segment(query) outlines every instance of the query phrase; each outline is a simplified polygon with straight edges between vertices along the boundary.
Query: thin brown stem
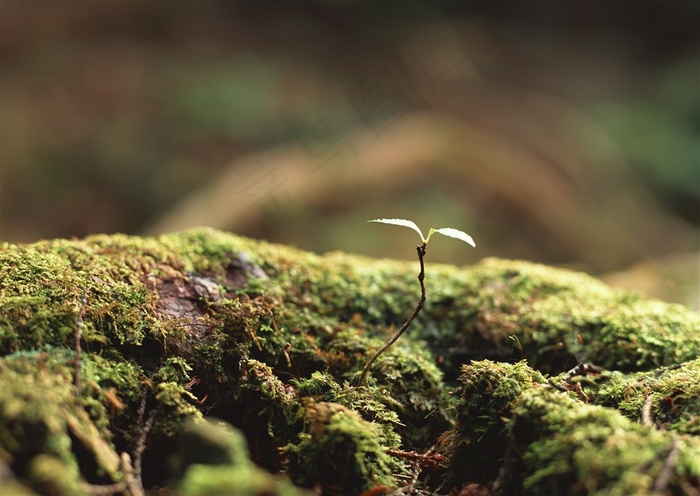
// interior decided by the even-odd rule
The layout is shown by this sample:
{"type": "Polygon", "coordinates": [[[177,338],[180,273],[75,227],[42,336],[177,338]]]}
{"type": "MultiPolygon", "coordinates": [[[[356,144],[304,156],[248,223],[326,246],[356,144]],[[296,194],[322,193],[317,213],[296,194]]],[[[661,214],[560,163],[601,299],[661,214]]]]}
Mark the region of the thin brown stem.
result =
{"type": "Polygon", "coordinates": [[[133,452],[133,464],[131,465],[134,482],[143,492],[142,473],[142,456],[146,448],[147,438],[154,424],[156,412],[156,410],[152,410],[144,423],[144,419],[147,397],[147,393],[144,391],[138,411],[138,424],[137,428],[138,435],[133,452]]]}
{"type": "Polygon", "coordinates": [[[81,300],[81,306],[78,314],[75,333],[74,334],[74,343],[76,355],[74,365],[73,383],[75,388],[78,390],[80,389],[80,378],[81,356],[82,351],[80,342],[82,337],[84,324],[83,317],[88,298],[84,295],[81,300]]]}
{"type": "Polygon", "coordinates": [[[674,468],[680,452],[678,439],[674,439],[664,465],[660,473],[655,482],[653,490],[653,494],[666,494],[669,484],[674,473],[674,468]]]}
{"type": "Polygon", "coordinates": [[[411,315],[399,330],[385,343],[380,347],[368,361],[363,370],[358,383],[358,388],[363,385],[371,367],[378,357],[397,341],[400,336],[406,331],[423,307],[426,300],[426,294],[424,282],[425,275],[424,264],[424,258],[426,251],[426,242],[416,247],[420,265],[420,272],[418,276],[421,289],[421,297],[416,307],[411,315]]]}

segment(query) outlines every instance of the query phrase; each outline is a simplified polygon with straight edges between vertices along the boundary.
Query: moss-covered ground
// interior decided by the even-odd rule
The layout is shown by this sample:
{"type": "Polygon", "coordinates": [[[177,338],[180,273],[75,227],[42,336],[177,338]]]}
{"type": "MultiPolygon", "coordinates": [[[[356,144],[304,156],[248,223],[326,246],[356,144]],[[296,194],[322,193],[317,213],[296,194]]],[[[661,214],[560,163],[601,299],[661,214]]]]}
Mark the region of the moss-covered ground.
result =
{"type": "Polygon", "coordinates": [[[365,387],[354,386],[366,361],[412,311],[418,300],[417,263],[376,260],[340,253],[321,256],[209,229],[197,229],[151,238],[104,234],[80,240],[51,240],[28,245],[0,245],[0,492],[60,495],[88,494],[263,495],[458,494],[463,491],[510,494],[694,494],[700,490],[700,317],[687,309],[614,290],[586,275],[525,262],[488,259],[464,269],[426,261],[427,304],[406,334],[375,363],[365,387]]]}

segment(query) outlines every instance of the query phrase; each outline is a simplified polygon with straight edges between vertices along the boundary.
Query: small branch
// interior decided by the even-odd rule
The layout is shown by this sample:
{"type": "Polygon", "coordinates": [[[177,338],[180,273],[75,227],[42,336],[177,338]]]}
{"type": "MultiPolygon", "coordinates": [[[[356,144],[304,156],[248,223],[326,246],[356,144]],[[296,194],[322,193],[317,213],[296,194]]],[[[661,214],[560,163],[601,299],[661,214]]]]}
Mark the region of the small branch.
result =
{"type": "Polygon", "coordinates": [[[566,373],[563,378],[566,383],[570,383],[574,377],[578,376],[582,376],[595,374],[599,374],[603,371],[602,367],[592,364],[584,363],[580,363],[566,373]]]}
{"type": "MultiPolygon", "coordinates": [[[[155,416],[155,411],[153,411],[143,426],[141,427],[134,451],[134,463],[132,464],[131,458],[127,452],[122,452],[120,456],[120,470],[123,477],[123,481],[115,484],[103,485],[84,484],[83,487],[86,493],[92,496],[111,496],[117,494],[124,494],[128,496],[145,496],[141,474],[141,460],[144,449],[145,451],[146,438],[152,427],[155,416]]],[[[141,421],[145,410],[146,396],[144,394],[139,410],[139,417],[141,421]]]]}
{"type": "Polygon", "coordinates": [[[602,367],[592,364],[580,363],[570,370],[563,376],[564,382],[563,386],[555,383],[553,379],[548,379],[549,385],[560,391],[565,392],[572,391],[576,393],[581,401],[588,403],[590,398],[586,395],[580,382],[574,380],[575,377],[588,375],[599,374],[603,371],[602,367]]]}
{"type": "Polygon", "coordinates": [[[81,306],[78,313],[76,328],[74,335],[75,347],[76,355],[75,359],[73,383],[75,388],[79,390],[80,388],[80,381],[81,353],[82,352],[80,343],[82,336],[84,323],[83,322],[83,317],[87,301],[87,297],[83,296],[81,300],[81,306]]]}
{"type": "Polygon", "coordinates": [[[117,494],[124,494],[128,496],[145,496],[145,492],[139,476],[135,473],[135,469],[127,452],[122,452],[120,456],[120,470],[123,477],[123,481],[113,484],[105,485],[83,484],[83,488],[88,495],[95,496],[111,496],[117,494]]]}
{"type": "Polygon", "coordinates": [[[665,494],[672,476],[674,467],[679,454],[679,444],[677,439],[674,439],[669,453],[667,456],[666,461],[658,477],[655,482],[653,490],[653,494],[665,494]]]}
{"type": "Polygon", "coordinates": [[[418,278],[421,288],[421,298],[418,303],[412,314],[399,330],[385,343],[380,347],[368,361],[363,370],[358,383],[358,387],[362,387],[372,365],[376,359],[398,340],[398,339],[408,328],[423,307],[426,300],[426,294],[424,282],[425,273],[424,266],[424,257],[426,253],[426,242],[416,247],[420,265],[420,271],[418,278]]]}
{"type": "Polygon", "coordinates": [[[92,496],[111,496],[117,494],[122,494],[127,488],[126,483],[124,482],[117,483],[108,485],[102,485],[86,484],[88,483],[82,485],[84,492],[92,496]]]}
{"type": "Polygon", "coordinates": [[[568,390],[567,388],[558,384],[551,378],[548,379],[548,384],[559,391],[566,393],[568,390]]]}
{"type": "Polygon", "coordinates": [[[650,393],[646,398],[641,412],[642,416],[642,422],[644,426],[649,427],[653,427],[652,412],[653,397],[650,393]]]}
{"type": "Polygon", "coordinates": [[[143,493],[142,472],[142,456],[146,446],[147,437],[153,426],[155,419],[156,410],[151,411],[147,420],[143,422],[145,411],[147,395],[144,393],[139,407],[138,414],[139,429],[138,434],[134,448],[133,457],[133,468],[132,470],[135,482],[143,493]]]}
{"type": "Polygon", "coordinates": [[[398,450],[388,449],[387,453],[398,458],[404,459],[408,461],[417,463],[421,467],[435,468],[446,461],[446,458],[442,455],[438,453],[431,453],[430,450],[424,454],[421,454],[414,451],[407,452],[398,450]]]}
{"type": "Polygon", "coordinates": [[[122,471],[127,493],[131,496],[145,496],[142,484],[135,475],[135,471],[131,463],[131,460],[127,452],[122,452],[120,460],[121,460],[122,471]]]}

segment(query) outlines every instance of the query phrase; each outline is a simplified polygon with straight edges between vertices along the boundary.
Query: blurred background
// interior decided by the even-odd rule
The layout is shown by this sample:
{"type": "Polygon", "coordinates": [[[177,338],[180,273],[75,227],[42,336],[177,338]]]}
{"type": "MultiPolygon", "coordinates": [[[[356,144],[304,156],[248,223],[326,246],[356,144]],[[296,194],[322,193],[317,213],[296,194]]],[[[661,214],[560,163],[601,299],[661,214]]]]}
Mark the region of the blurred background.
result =
{"type": "Polygon", "coordinates": [[[335,250],[414,260],[417,237],[409,229],[365,223],[370,218],[397,217],[415,220],[424,229],[449,226],[470,232],[478,248],[445,238],[430,244],[429,261],[468,264],[488,256],[521,258],[588,271],[618,285],[699,308],[700,248],[700,3],[694,0],[492,2],[488,0],[394,1],[339,0],[257,1],[1,1],[0,6],[0,240],[13,242],[104,233],[154,234],[204,225],[319,252],[335,250]]]}

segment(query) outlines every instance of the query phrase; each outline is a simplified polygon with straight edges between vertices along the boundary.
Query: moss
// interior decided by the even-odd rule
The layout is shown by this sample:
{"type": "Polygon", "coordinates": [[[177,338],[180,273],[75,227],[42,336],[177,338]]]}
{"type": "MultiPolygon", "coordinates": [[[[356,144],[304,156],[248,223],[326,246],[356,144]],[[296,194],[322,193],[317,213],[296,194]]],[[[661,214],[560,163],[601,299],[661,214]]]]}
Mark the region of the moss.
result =
{"type": "Polygon", "coordinates": [[[583,403],[574,393],[563,393],[550,386],[543,376],[522,362],[514,365],[482,361],[463,368],[462,379],[464,386],[458,410],[457,427],[448,440],[453,485],[474,481],[489,485],[502,494],[650,494],[665,470],[671,470],[670,479],[664,489],[674,493],[684,488],[700,487],[700,438],[659,430],[633,422],[614,409],[583,403]],[[677,460],[667,469],[667,462],[672,449],[677,450],[677,460]]]}
{"type": "Polygon", "coordinates": [[[276,477],[259,470],[235,468],[224,466],[193,465],[188,470],[184,479],[177,489],[177,493],[186,496],[219,496],[223,494],[242,496],[300,496],[313,494],[296,487],[288,481],[280,477],[276,477]]]}
{"type": "Polygon", "coordinates": [[[292,388],[287,386],[276,376],[271,368],[263,363],[252,359],[241,362],[241,380],[234,390],[228,404],[224,405],[211,412],[226,419],[246,433],[256,463],[273,472],[279,472],[283,466],[283,460],[280,455],[280,449],[296,437],[299,428],[296,424],[295,416],[300,404],[292,388]]]}
{"type": "MultiPolygon", "coordinates": [[[[144,456],[144,481],[152,486],[167,485],[156,461],[170,453],[186,422],[205,413],[230,421],[246,435],[252,461],[274,473],[288,468],[293,479],[310,487],[318,483],[337,493],[340,480],[359,490],[381,483],[400,484],[392,474],[406,469],[408,463],[386,453],[387,448],[423,451],[433,447],[457,417],[450,442],[455,480],[496,481],[503,466],[499,454],[511,453],[505,423],[519,397],[547,381],[539,371],[558,373],[588,359],[613,371],[585,386],[593,401],[633,419],[642,396],[652,394],[654,421],[686,434],[697,434],[697,412],[692,405],[700,339],[698,315],[684,309],[613,290],[588,276],[523,262],[490,259],[463,269],[427,262],[427,304],[410,329],[374,366],[366,388],[352,387],[367,359],[405,319],[418,300],[417,263],[376,260],[340,253],[321,256],[208,229],[195,229],[154,238],[99,234],[82,240],[51,240],[23,246],[0,245],[0,374],[9,386],[0,392],[0,456],[20,480],[27,483],[35,456],[51,455],[83,480],[98,484],[121,480],[116,454],[126,451],[133,454],[151,417],[144,456]],[[463,371],[464,392],[453,394],[461,364],[476,359],[520,360],[524,356],[530,366],[477,362],[463,371]],[[79,316],[82,321],[79,389],[73,386],[79,316]],[[336,405],[319,429],[312,413],[314,405],[336,405]]],[[[195,462],[183,488],[205,490],[205,473],[230,486],[237,476],[228,465],[206,467],[195,462]]]]}
{"type": "Polygon", "coordinates": [[[65,462],[54,456],[46,454],[40,454],[31,459],[27,472],[27,478],[29,485],[41,494],[56,496],[77,496],[86,494],[81,485],[80,480],[79,473],[76,467],[66,467],[65,462]]]}
{"type": "Polygon", "coordinates": [[[142,259],[145,255],[131,259],[126,251],[98,251],[99,242],[57,240],[52,242],[43,242],[27,247],[9,245],[0,251],[0,297],[8,304],[0,322],[0,352],[7,354],[18,350],[37,349],[43,346],[63,346],[70,347],[82,298],[86,297],[88,302],[86,313],[93,318],[87,320],[85,332],[86,343],[97,345],[109,343],[118,347],[127,344],[141,345],[148,327],[158,328],[151,310],[156,301],[138,271],[147,267],[134,264],[134,260],[142,259]],[[99,325],[100,333],[94,330],[99,325]]]}
{"type": "Polygon", "coordinates": [[[5,494],[15,496],[36,496],[36,493],[30,489],[25,485],[16,480],[11,478],[7,472],[3,471],[3,479],[0,483],[0,494],[5,494]]]}
{"type": "Polygon", "coordinates": [[[570,495],[576,494],[603,495],[651,494],[665,469],[670,469],[669,480],[660,491],[675,494],[695,488],[700,490],[700,440],[692,437],[681,437],[666,431],[660,431],[633,423],[616,411],[598,406],[577,404],[576,400],[551,390],[540,388],[524,392],[512,408],[512,419],[509,425],[509,435],[513,441],[512,451],[522,453],[522,464],[509,473],[518,474],[512,482],[514,491],[522,482],[522,491],[533,494],[570,495]],[[673,450],[677,450],[677,459],[669,465],[668,461],[673,450]]]}
{"type": "Polygon", "coordinates": [[[9,459],[19,472],[25,472],[32,458],[39,453],[49,454],[63,461],[66,465],[75,467],[75,462],[70,453],[71,443],[64,420],[59,409],[60,405],[70,400],[70,393],[62,377],[35,376],[25,373],[17,373],[3,364],[1,371],[3,387],[0,391],[0,420],[3,458],[9,459]]]}
{"type": "Polygon", "coordinates": [[[448,452],[452,460],[452,478],[457,482],[469,481],[488,483],[496,478],[500,465],[500,460],[504,455],[508,442],[504,434],[507,412],[511,405],[524,390],[546,381],[542,375],[528,366],[525,361],[514,364],[498,363],[485,360],[463,367],[461,378],[463,384],[460,401],[457,407],[457,428],[447,437],[448,452]]]}
{"type": "Polygon", "coordinates": [[[173,471],[176,477],[182,477],[188,467],[195,464],[208,465],[228,465],[243,468],[253,467],[244,435],[239,431],[221,420],[210,418],[205,420],[189,420],[185,422],[180,436],[178,440],[178,451],[171,460],[173,471]]]}
{"type": "Polygon", "coordinates": [[[374,423],[382,429],[383,436],[393,445],[400,445],[402,440],[397,431],[407,426],[401,422],[397,412],[403,406],[382,388],[363,388],[357,389],[349,386],[347,382],[342,385],[336,382],[332,375],[326,372],[314,372],[310,378],[293,381],[297,389],[297,395],[303,401],[315,403],[334,403],[355,411],[365,420],[374,423]]]}
{"type": "Polygon", "coordinates": [[[4,386],[0,391],[0,456],[9,463],[15,473],[30,486],[42,492],[45,485],[57,484],[57,494],[72,494],[62,489],[69,481],[78,482],[78,462],[73,454],[78,450],[89,453],[93,461],[83,475],[93,480],[104,478],[111,481],[119,480],[118,459],[108,441],[109,437],[104,416],[104,408],[95,408],[91,415],[85,410],[82,399],[74,394],[70,364],[65,353],[33,352],[20,353],[4,358],[0,364],[0,377],[4,386]],[[62,470],[54,470],[57,464],[63,466],[62,470]]]}
{"type": "Polygon", "coordinates": [[[700,354],[700,320],[697,315],[681,306],[643,299],[633,294],[615,290],[586,275],[527,262],[487,259],[468,270],[451,274],[448,267],[431,267],[432,273],[444,282],[428,292],[431,308],[427,313],[436,320],[426,322],[426,328],[422,332],[432,347],[445,353],[446,362],[453,366],[474,356],[498,359],[527,359],[532,366],[542,371],[556,374],[580,361],[592,361],[608,369],[627,371],[643,370],[682,363],[700,354]],[[516,336],[518,340],[516,347],[508,336],[516,336]]]}
{"type": "Polygon", "coordinates": [[[289,482],[257,468],[251,461],[244,434],[222,421],[213,419],[205,421],[187,422],[179,439],[177,452],[171,463],[176,479],[175,485],[181,494],[190,496],[199,495],[217,496],[223,494],[234,494],[244,496],[301,496],[304,492],[296,488],[289,482]]]}
{"type": "Polygon", "coordinates": [[[593,402],[599,405],[615,408],[631,420],[638,422],[644,422],[645,403],[649,402],[648,409],[650,417],[647,421],[659,427],[684,434],[700,435],[700,362],[700,358],[686,363],[679,367],[671,367],[658,369],[652,372],[648,371],[627,375],[618,373],[610,375],[593,388],[593,402]]]}
{"type": "Polygon", "coordinates": [[[375,485],[396,485],[396,479],[394,475],[406,471],[401,463],[387,454],[387,448],[399,448],[386,434],[378,424],[363,420],[357,413],[337,403],[317,402],[307,397],[302,412],[306,427],[305,432],[300,435],[300,442],[286,447],[289,457],[288,474],[294,482],[305,487],[312,487],[316,484],[320,485],[324,495],[358,494],[375,485]]]}
{"type": "MultiPolygon", "coordinates": [[[[407,340],[400,344],[395,345],[377,359],[372,369],[368,383],[372,395],[379,391],[379,397],[387,409],[397,414],[400,423],[394,429],[400,434],[405,449],[424,451],[432,447],[439,435],[452,426],[451,401],[451,388],[444,384],[442,374],[424,345],[419,342],[407,340]]],[[[359,364],[365,364],[372,352],[383,344],[383,338],[369,341],[368,352],[359,364]]],[[[359,369],[353,375],[353,381],[357,380],[359,369]]]]}

